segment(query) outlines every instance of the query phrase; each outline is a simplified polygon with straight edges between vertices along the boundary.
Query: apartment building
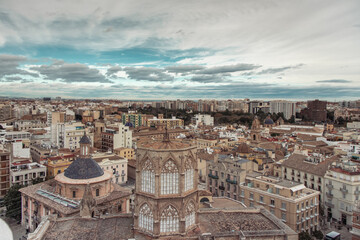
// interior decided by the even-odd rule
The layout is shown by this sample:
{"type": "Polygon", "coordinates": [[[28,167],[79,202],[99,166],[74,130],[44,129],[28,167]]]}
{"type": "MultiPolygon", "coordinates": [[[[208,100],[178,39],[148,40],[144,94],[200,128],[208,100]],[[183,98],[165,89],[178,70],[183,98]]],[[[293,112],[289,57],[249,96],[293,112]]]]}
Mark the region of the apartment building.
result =
{"type": "Polygon", "coordinates": [[[3,198],[7,193],[10,187],[10,155],[11,155],[9,151],[4,150],[0,149],[0,199],[4,199],[3,198]]]}
{"type": "Polygon", "coordinates": [[[304,184],[308,188],[316,190],[320,192],[320,202],[324,202],[325,193],[324,189],[325,185],[324,177],[326,172],[330,165],[338,159],[338,156],[326,157],[321,154],[314,153],[307,156],[299,154],[292,154],[288,159],[284,160],[281,164],[281,173],[276,174],[276,167],[274,168],[275,176],[282,177],[283,179],[304,184]]]}
{"type": "Polygon", "coordinates": [[[53,125],[51,129],[52,133],[52,143],[56,145],[57,147],[62,148],[67,148],[73,150],[79,148],[80,146],[79,142],[82,136],[85,134],[90,138],[92,143],[93,143],[93,136],[94,134],[89,133],[88,129],[85,128],[85,125],[80,122],[74,122],[70,123],[58,123],[53,125]]]}
{"type": "Polygon", "coordinates": [[[11,119],[13,116],[11,105],[0,104],[0,121],[3,121],[11,119]]]}
{"type": "Polygon", "coordinates": [[[359,199],[360,193],[360,166],[358,162],[351,161],[347,158],[341,158],[338,162],[334,163],[326,173],[325,178],[326,189],[325,212],[328,218],[328,220],[333,219],[340,222],[345,225],[352,226],[353,220],[353,208],[355,204],[359,199]]]}
{"type": "Polygon", "coordinates": [[[263,176],[262,174],[253,172],[247,175],[244,184],[240,186],[240,190],[239,194],[241,202],[250,207],[254,207],[255,205],[262,206],[268,210],[295,231],[298,232],[306,231],[311,232],[319,228],[319,192],[311,189],[306,188],[303,184],[277,178],[270,176],[263,176]]]}
{"type": "Polygon", "coordinates": [[[193,117],[192,121],[195,126],[214,126],[214,117],[210,117],[212,116],[208,114],[197,114],[193,117]]]}
{"type": "Polygon", "coordinates": [[[30,129],[37,128],[43,128],[47,127],[47,123],[39,120],[19,120],[14,122],[14,128],[19,131],[26,131],[30,129]]]}
{"type": "Polygon", "coordinates": [[[109,151],[113,152],[115,148],[116,149],[121,147],[130,148],[132,147],[132,132],[129,127],[125,125],[121,123],[111,128],[109,127],[105,129],[105,132],[102,132],[101,135],[102,142],[101,143],[101,149],[104,151],[109,151]]]}
{"type": "Polygon", "coordinates": [[[26,164],[22,164],[16,165],[13,164],[10,169],[10,173],[11,181],[12,185],[18,184],[27,185],[31,185],[33,180],[39,178],[45,181],[46,175],[46,166],[43,165],[38,163],[30,163],[26,164]]]}
{"type": "Polygon", "coordinates": [[[206,161],[206,167],[208,174],[206,180],[207,190],[211,192],[215,196],[223,196],[235,199],[236,201],[238,198],[238,193],[240,184],[244,182],[247,172],[253,171],[254,165],[252,161],[238,157],[234,157],[226,155],[217,155],[214,157],[214,161],[206,161]]]}
{"type": "Polygon", "coordinates": [[[49,157],[44,161],[47,163],[43,164],[47,167],[47,176],[50,178],[52,178],[59,174],[64,172],[67,168],[75,159],[75,154],[71,154],[63,155],[64,154],[57,156],[49,157]]]}
{"type": "Polygon", "coordinates": [[[180,119],[178,119],[175,117],[173,117],[169,119],[165,119],[161,117],[157,118],[157,117],[152,118],[154,119],[148,119],[147,121],[147,125],[148,127],[165,126],[169,129],[173,129],[179,127],[184,127],[184,120],[180,119]]]}
{"type": "Polygon", "coordinates": [[[135,152],[133,148],[129,148],[122,147],[115,149],[114,150],[114,154],[118,155],[120,157],[128,159],[135,159],[135,152]]]}
{"type": "Polygon", "coordinates": [[[285,118],[288,119],[292,118],[291,117],[291,116],[295,116],[296,112],[296,103],[294,102],[293,102],[281,100],[277,101],[271,101],[270,104],[270,113],[283,113],[285,118]]]}
{"type": "Polygon", "coordinates": [[[112,182],[118,184],[126,183],[128,179],[128,169],[127,162],[128,164],[128,159],[124,158],[112,153],[97,153],[92,156],[92,157],[99,165],[104,171],[108,171],[112,173],[112,182]]]}

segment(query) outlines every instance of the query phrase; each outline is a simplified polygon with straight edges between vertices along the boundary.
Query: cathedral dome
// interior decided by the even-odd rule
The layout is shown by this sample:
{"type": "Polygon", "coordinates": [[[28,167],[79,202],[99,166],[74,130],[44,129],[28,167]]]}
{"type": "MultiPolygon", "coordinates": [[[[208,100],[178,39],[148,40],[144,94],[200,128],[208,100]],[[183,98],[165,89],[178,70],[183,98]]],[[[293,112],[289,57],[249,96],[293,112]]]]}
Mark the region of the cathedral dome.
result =
{"type": "Polygon", "coordinates": [[[65,171],[64,175],[68,178],[73,179],[89,179],[99,177],[103,175],[104,175],[104,171],[101,168],[96,161],[91,158],[77,158],[65,171]]]}
{"type": "Polygon", "coordinates": [[[266,120],[265,118],[264,124],[266,124],[270,125],[274,124],[274,122],[271,118],[267,118],[266,120]]]}

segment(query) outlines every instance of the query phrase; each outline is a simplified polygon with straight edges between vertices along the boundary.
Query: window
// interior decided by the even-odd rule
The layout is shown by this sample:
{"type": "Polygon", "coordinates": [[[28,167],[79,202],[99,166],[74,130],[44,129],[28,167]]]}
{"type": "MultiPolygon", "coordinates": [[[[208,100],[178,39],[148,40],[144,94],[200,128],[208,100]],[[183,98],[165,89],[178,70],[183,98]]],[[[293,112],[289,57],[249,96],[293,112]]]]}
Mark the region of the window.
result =
{"type": "Polygon", "coordinates": [[[270,205],[273,206],[275,206],[275,200],[273,199],[270,200],[270,205]]]}
{"type": "Polygon", "coordinates": [[[280,189],[278,188],[276,188],[276,194],[280,194],[280,189]]]}
{"type": "Polygon", "coordinates": [[[281,214],[281,219],[284,221],[286,221],[286,214],[287,213],[283,212],[281,214]]]}
{"type": "Polygon", "coordinates": [[[150,160],[146,160],[143,166],[141,174],[141,189],[144,193],[145,192],[153,194],[155,193],[155,174],[154,167],[151,161],[150,160]]]}
{"type": "Polygon", "coordinates": [[[242,197],[244,197],[244,190],[241,190],[240,195],[242,197]]]}
{"type": "Polygon", "coordinates": [[[140,208],[139,215],[139,228],[144,230],[152,232],[153,230],[153,215],[151,210],[147,204],[145,204],[140,208]]]}
{"type": "Polygon", "coordinates": [[[252,192],[251,194],[250,192],[250,196],[249,199],[253,200],[254,198],[252,197],[254,197],[252,192]]]}
{"type": "Polygon", "coordinates": [[[170,160],[166,162],[162,168],[161,175],[161,194],[177,194],[179,189],[178,190],[179,184],[179,174],[178,169],[174,162],[170,160]]]}
{"type": "Polygon", "coordinates": [[[264,203],[264,198],[265,197],[261,196],[259,198],[260,203],[264,203]]]}
{"type": "Polygon", "coordinates": [[[270,208],[270,212],[274,215],[275,215],[275,211],[274,208],[270,208]]]}
{"type": "Polygon", "coordinates": [[[62,172],[61,171],[60,168],[57,172],[58,174],[62,172]]]}
{"type": "Polygon", "coordinates": [[[72,196],[73,194],[73,198],[76,198],[76,191],[71,192],[73,193],[72,196]]]}
{"type": "Polygon", "coordinates": [[[250,207],[254,207],[254,206],[253,202],[250,202],[250,207]]]}
{"type": "Polygon", "coordinates": [[[166,208],[165,208],[161,214],[160,225],[160,232],[163,233],[178,232],[179,230],[179,217],[178,213],[176,209],[170,205],[166,208]]]}
{"type": "Polygon", "coordinates": [[[96,189],[96,196],[97,196],[101,195],[99,193],[99,189],[96,189]]]}
{"type": "Polygon", "coordinates": [[[193,168],[190,160],[187,160],[185,163],[185,191],[192,190],[194,187],[194,170],[193,168]]]}
{"type": "Polygon", "coordinates": [[[283,202],[281,204],[281,209],[286,209],[286,204],[287,203],[283,202]]]}
{"type": "Polygon", "coordinates": [[[191,202],[187,205],[186,210],[185,223],[185,227],[187,228],[195,224],[195,207],[193,203],[191,202]]]}

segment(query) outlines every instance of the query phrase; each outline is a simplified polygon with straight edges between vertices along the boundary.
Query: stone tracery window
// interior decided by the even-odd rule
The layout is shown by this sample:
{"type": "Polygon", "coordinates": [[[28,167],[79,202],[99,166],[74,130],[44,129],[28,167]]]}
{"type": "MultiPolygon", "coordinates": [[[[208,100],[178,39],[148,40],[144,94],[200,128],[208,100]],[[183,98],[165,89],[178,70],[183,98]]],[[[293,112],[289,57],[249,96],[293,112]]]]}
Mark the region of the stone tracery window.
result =
{"type": "Polygon", "coordinates": [[[193,203],[194,202],[190,202],[186,207],[185,216],[185,227],[187,228],[195,224],[195,207],[193,203]]]}
{"type": "Polygon", "coordinates": [[[193,189],[194,185],[194,170],[190,160],[188,158],[185,163],[185,191],[187,191],[193,189]]]}
{"type": "Polygon", "coordinates": [[[145,203],[141,208],[139,212],[139,228],[148,231],[153,232],[153,225],[154,221],[153,214],[149,206],[145,203]]]}
{"type": "Polygon", "coordinates": [[[141,189],[144,193],[145,192],[153,194],[155,193],[155,172],[154,167],[152,162],[148,159],[149,160],[146,160],[143,166],[141,174],[141,189]]]}
{"type": "Polygon", "coordinates": [[[175,163],[171,160],[169,160],[163,165],[161,173],[161,194],[177,194],[179,191],[179,172],[177,167],[175,163]]]}
{"type": "Polygon", "coordinates": [[[178,232],[179,230],[179,215],[176,209],[170,205],[164,209],[161,214],[160,228],[160,232],[163,233],[167,233],[178,232]]]}

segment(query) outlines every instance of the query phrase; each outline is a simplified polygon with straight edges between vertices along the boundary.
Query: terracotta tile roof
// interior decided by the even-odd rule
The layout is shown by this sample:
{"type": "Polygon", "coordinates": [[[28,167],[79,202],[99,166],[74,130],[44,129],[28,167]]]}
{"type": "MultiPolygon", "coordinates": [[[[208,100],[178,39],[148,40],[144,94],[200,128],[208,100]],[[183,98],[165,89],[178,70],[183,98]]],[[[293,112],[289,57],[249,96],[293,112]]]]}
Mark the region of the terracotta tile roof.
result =
{"type": "Polygon", "coordinates": [[[331,164],[336,161],[336,160],[340,158],[338,156],[334,156],[329,158],[318,164],[314,164],[309,162],[304,161],[306,158],[306,156],[298,154],[292,154],[287,160],[283,161],[282,166],[291,168],[293,169],[302,171],[307,173],[312,174],[323,177],[331,164]]]}
{"type": "Polygon", "coordinates": [[[108,240],[123,239],[129,239],[134,237],[132,227],[134,221],[131,215],[125,215],[120,217],[120,216],[96,219],[92,218],[89,219],[85,218],[80,218],[58,219],[50,225],[45,234],[43,238],[44,240],[57,239],[66,239],[70,240],[81,239],[104,239],[108,240]]]}

